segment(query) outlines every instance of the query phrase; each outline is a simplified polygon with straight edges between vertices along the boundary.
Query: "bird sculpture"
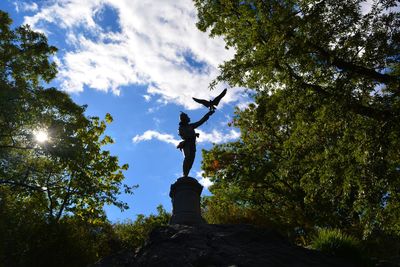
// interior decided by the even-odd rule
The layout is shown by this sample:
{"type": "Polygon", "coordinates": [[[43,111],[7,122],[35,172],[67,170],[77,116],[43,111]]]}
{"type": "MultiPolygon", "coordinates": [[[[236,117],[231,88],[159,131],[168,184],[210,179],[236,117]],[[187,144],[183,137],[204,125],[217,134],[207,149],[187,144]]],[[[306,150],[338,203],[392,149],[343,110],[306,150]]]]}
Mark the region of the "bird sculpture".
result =
{"type": "Polygon", "coordinates": [[[193,97],[193,100],[201,104],[210,109],[210,111],[214,111],[218,105],[220,101],[225,95],[227,91],[227,89],[224,89],[221,94],[220,94],[215,98],[213,100],[209,100],[199,99],[193,97]]]}

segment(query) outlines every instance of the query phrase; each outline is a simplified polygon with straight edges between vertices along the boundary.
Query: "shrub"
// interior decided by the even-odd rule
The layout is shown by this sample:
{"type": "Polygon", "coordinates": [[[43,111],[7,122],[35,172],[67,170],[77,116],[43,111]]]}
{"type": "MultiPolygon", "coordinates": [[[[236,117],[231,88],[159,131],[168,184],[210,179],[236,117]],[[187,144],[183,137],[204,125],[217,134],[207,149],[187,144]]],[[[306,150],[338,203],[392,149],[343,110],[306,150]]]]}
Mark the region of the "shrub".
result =
{"type": "Polygon", "coordinates": [[[138,215],[135,221],[127,220],[123,222],[114,223],[113,228],[114,234],[116,235],[117,241],[122,248],[134,250],[143,245],[148,237],[149,233],[155,228],[161,226],[167,225],[171,215],[164,209],[162,205],[158,205],[157,210],[158,214],[155,215],[151,214],[148,216],[141,214],[138,215]]]}
{"type": "Polygon", "coordinates": [[[355,238],[342,232],[341,230],[337,229],[320,229],[317,233],[311,244],[312,248],[323,252],[332,255],[351,260],[356,261],[361,261],[361,256],[360,242],[355,238]]]}

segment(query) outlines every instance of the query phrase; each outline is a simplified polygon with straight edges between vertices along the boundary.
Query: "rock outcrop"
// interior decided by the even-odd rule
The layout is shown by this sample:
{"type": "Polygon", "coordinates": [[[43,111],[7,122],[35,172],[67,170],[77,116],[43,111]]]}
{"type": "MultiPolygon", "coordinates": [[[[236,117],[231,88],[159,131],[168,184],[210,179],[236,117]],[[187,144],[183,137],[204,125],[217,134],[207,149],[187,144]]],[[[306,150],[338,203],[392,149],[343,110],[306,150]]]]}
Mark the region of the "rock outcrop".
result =
{"type": "Polygon", "coordinates": [[[136,252],[125,251],[111,257],[104,259],[95,265],[96,267],[121,266],[149,266],[176,267],[183,266],[187,267],[238,266],[254,266],[283,267],[287,266],[306,267],[323,267],[349,267],[354,265],[318,252],[292,245],[276,232],[271,230],[261,230],[249,225],[204,225],[195,226],[179,225],[173,225],[158,228],[152,231],[145,245],[136,252]]]}

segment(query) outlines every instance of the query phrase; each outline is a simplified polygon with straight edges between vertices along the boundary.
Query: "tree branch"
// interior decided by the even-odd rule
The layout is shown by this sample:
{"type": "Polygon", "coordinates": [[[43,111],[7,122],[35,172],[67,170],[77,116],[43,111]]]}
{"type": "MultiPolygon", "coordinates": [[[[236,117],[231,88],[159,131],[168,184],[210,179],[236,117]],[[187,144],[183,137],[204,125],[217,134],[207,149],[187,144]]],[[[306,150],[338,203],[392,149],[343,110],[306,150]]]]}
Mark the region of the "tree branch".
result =
{"type": "Polygon", "coordinates": [[[68,201],[71,194],[71,190],[72,180],[73,174],[72,176],[71,174],[70,179],[68,183],[68,186],[65,193],[62,203],[55,219],[57,222],[59,221],[66,206],[68,201]]]}
{"type": "Polygon", "coordinates": [[[49,200],[49,209],[50,219],[53,220],[54,218],[54,204],[50,188],[50,183],[49,185],[50,178],[52,174],[51,172],[50,172],[46,180],[46,188],[47,196],[49,200]]]}
{"type": "Polygon", "coordinates": [[[12,145],[0,145],[0,149],[10,148],[14,149],[25,150],[34,149],[34,147],[24,147],[12,145]]]}
{"type": "Polygon", "coordinates": [[[0,179],[0,184],[15,186],[23,187],[29,189],[36,191],[43,191],[43,190],[40,186],[36,186],[20,182],[17,181],[7,180],[0,179]]]}
{"type": "Polygon", "coordinates": [[[319,85],[315,84],[311,84],[304,81],[303,78],[296,74],[292,68],[286,63],[286,68],[288,69],[290,76],[294,78],[300,85],[311,89],[315,92],[321,95],[324,95],[330,98],[337,100],[342,103],[344,103],[344,106],[349,110],[357,114],[361,115],[381,121],[387,121],[395,116],[388,110],[381,110],[367,106],[361,104],[351,98],[345,99],[338,94],[334,94],[330,92],[323,87],[319,85]]]}
{"type": "Polygon", "coordinates": [[[373,69],[367,68],[363,66],[357,65],[351,62],[349,62],[337,56],[332,52],[308,41],[307,44],[311,47],[315,49],[319,54],[323,58],[333,65],[346,72],[353,73],[360,75],[385,84],[390,83],[395,83],[400,84],[400,77],[387,74],[383,74],[373,69]]]}

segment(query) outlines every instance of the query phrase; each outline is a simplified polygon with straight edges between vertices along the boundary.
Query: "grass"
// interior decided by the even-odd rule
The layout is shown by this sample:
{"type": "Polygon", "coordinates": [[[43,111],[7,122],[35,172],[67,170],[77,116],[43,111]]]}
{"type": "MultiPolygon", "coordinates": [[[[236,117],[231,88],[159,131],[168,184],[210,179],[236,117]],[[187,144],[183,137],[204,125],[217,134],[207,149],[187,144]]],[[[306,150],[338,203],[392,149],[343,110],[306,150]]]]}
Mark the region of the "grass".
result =
{"type": "Polygon", "coordinates": [[[351,236],[344,233],[338,229],[320,229],[317,233],[311,244],[312,248],[323,252],[332,255],[339,257],[357,262],[362,261],[362,255],[360,243],[357,239],[351,236]]]}

